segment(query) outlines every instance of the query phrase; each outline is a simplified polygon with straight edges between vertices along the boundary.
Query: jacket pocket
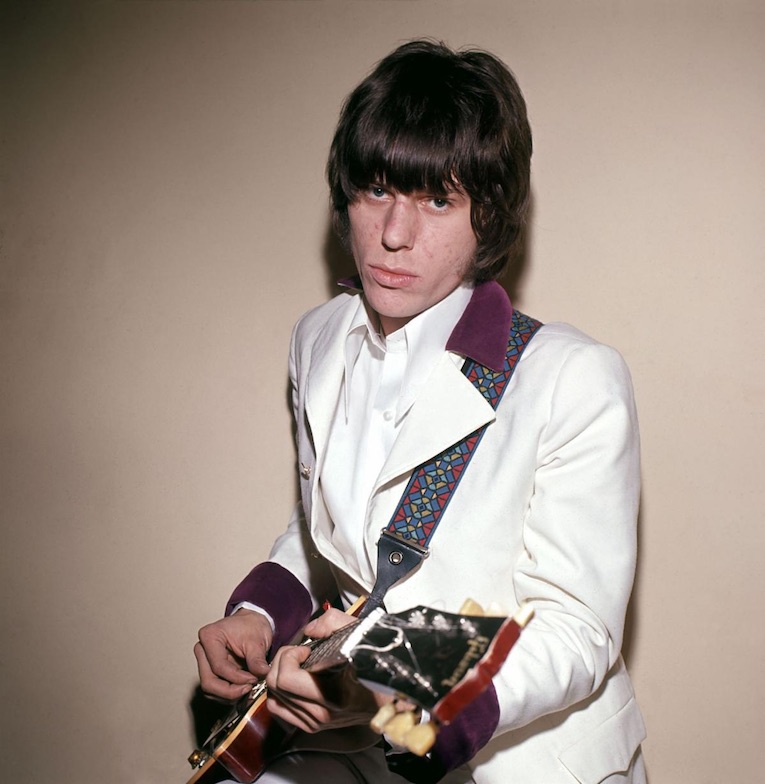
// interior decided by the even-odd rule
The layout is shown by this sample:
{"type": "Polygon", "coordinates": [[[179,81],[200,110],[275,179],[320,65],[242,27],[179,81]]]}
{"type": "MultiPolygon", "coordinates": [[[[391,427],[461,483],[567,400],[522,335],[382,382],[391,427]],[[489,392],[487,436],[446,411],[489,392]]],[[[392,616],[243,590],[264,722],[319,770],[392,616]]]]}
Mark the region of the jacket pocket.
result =
{"type": "Polygon", "coordinates": [[[582,738],[559,755],[559,760],[580,784],[597,784],[613,773],[622,772],[627,770],[636,751],[646,736],[646,729],[636,700],[633,696],[618,712],[588,733],[582,738]]]}

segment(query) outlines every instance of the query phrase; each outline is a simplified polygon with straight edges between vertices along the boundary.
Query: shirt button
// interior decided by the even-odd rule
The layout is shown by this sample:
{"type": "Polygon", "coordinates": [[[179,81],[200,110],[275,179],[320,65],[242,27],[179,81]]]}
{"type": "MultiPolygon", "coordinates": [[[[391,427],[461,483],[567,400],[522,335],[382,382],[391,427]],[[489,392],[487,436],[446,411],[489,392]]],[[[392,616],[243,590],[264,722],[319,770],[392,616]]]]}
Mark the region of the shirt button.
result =
{"type": "Polygon", "coordinates": [[[394,412],[390,410],[386,410],[383,414],[383,417],[386,422],[388,422],[392,420],[394,416],[394,412]]]}

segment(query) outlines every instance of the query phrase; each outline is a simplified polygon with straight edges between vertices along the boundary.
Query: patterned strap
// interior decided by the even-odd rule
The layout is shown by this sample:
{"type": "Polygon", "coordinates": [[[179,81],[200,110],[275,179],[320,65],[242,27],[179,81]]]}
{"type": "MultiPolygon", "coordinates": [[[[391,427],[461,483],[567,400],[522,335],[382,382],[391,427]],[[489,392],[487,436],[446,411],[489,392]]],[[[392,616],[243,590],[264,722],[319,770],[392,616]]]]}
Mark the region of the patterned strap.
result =
{"type": "MultiPolygon", "coordinates": [[[[427,547],[446,508],[477,446],[488,427],[487,423],[458,443],[448,448],[415,470],[386,529],[387,533],[409,541],[423,548],[427,547]]],[[[492,406],[496,410],[524,350],[542,323],[514,309],[511,330],[503,368],[496,372],[472,360],[467,360],[461,370],[492,406]]]]}

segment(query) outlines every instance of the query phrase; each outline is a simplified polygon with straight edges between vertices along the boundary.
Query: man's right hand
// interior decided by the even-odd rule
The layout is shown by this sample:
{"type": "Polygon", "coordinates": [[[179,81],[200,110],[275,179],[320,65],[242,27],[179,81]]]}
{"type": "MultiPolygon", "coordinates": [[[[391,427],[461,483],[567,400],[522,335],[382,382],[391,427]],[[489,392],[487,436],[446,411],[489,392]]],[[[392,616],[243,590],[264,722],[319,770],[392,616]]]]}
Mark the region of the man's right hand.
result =
{"type": "Polygon", "coordinates": [[[254,683],[268,673],[270,668],[265,657],[272,643],[272,630],[269,621],[260,613],[246,609],[241,609],[232,615],[203,627],[199,631],[199,639],[194,648],[202,690],[210,697],[228,701],[236,700],[248,692],[254,683]]]}

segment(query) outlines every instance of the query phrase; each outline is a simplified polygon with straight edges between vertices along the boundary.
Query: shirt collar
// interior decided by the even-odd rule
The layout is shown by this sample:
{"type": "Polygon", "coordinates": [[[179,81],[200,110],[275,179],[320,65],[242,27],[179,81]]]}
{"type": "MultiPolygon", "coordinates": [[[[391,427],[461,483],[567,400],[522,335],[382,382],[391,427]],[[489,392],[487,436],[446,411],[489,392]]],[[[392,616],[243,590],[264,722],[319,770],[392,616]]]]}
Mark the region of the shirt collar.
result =
{"type": "Polygon", "coordinates": [[[442,300],[407,323],[402,329],[406,336],[408,353],[407,366],[399,398],[396,414],[397,421],[408,411],[436,364],[440,359],[450,335],[463,314],[471,299],[473,291],[472,285],[465,284],[460,286],[442,300]]]}
{"type": "Polygon", "coordinates": [[[419,390],[440,357],[452,333],[461,320],[472,299],[473,289],[469,284],[464,284],[427,310],[412,319],[403,327],[386,338],[378,333],[376,327],[369,315],[361,297],[348,329],[345,345],[345,382],[344,386],[345,410],[347,415],[350,403],[349,398],[353,371],[366,338],[382,352],[389,350],[398,350],[402,342],[408,354],[406,368],[396,413],[397,422],[413,403],[419,390]]]}
{"type": "Polygon", "coordinates": [[[357,307],[346,334],[344,358],[345,364],[344,402],[345,406],[345,414],[347,419],[349,409],[351,380],[354,368],[365,339],[368,335],[371,341],[379,346],[380,340],[371,325],[362,297],[358,297],[357,307]]]}
{"type": "MultiPolygon", "coordinates": [[[[503,368],[512,321],[513,309],[510,299],[504,289],[495,280],[476,284],[471,299],[451,333],[446,344],[446,350],[466,356],[499,373],[503,368]]],[[[361,279],[357,276],[339,280],[338,284],[343,287],[361,290],[361,279]]]]}

